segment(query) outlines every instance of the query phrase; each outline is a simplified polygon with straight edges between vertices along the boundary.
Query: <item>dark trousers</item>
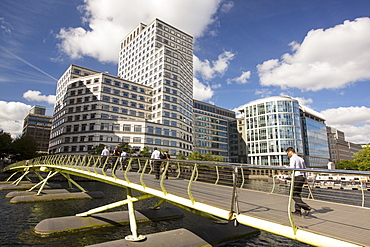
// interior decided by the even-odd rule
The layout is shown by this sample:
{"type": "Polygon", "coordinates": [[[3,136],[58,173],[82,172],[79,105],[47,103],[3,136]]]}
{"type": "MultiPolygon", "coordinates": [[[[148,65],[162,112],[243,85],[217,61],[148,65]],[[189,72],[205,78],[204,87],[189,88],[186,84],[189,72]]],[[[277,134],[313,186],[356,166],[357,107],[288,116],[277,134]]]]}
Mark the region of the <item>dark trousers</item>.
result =
{"type": "Polygon", "coordinates": [[[295,176],[294,181],[293,195],[293,199],[295,202],[295,210],[300,212],[302,207],[305,210],[310,210],[311,208],[304,202],[303,201],[301,197],[302,188],[305,182],[305,177],[303,176],[295,176]]]}
{"type": "Polygon", "coordinates": [[[154,170],[155,178],[159,179],[160,175],[160,171],[161,161],[155,161],[153,162],[154,170]]]}

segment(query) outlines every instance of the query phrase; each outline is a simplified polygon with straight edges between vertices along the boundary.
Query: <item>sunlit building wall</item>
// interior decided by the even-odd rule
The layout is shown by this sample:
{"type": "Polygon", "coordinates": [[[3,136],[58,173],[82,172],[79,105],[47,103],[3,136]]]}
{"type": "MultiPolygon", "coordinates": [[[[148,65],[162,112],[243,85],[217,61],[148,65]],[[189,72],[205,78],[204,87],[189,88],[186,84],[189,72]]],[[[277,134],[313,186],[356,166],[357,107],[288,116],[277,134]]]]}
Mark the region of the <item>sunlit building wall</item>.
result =
{"type": "Polygon", "coordinates": [[[230,110],[225,109],[200,101],[194,100],[194,150],[204,155],[210,153],[210,154],[224,157],[224,161],[234,162],[238,162],[238,134],[236,128],[236,123],[235,112],[230,110]]]}
{"type": "Polygon", "coordinates": [[[285,152],[286,148],[290,147],[294,147],[299,155],[305,157],[308,167],[314,167],[321,166],[323,161],[328,162],[329,154],[327,143],[326,134],[322,132],[325,120],[320,115],[309,109],[300,106],[297,100],[290,97],[282,96],[276,96],[253,101],[243,106],[240,110],[244,120],[243,127],[238,130],[243,129],[246,133],[244,134],[248,156],[250,163],[261,165],[276,166],[289,165],[289,160],[285,152]]]}
{"type": "Polygon", "coordinates": [[[33,106],[30,111],[30,112],[24,119],[22,134],[22,137],[26,135],[31,137],[36,141],[36,147],[38,152],[47,152],[49,144],[51,128],[52,120],[52,116],[45,116],[46,108],[41,106],[33,106]]]}

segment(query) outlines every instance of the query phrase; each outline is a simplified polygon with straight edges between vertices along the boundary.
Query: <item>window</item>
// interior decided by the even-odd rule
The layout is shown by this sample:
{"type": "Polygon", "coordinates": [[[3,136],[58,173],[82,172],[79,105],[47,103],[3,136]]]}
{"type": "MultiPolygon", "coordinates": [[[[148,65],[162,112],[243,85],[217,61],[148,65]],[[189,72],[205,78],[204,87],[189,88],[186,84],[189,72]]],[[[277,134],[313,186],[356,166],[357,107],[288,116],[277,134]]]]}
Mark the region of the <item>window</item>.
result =
{"type": "Polygon", "coordinates": [[[136,111],[132,110],[130,110],[129,114],[133,116],[136,116],[136,111]]]}
{"type": "Polygon", "coordinates": [[[142,126],[140,125],[134,125],[134,132],[141,132],[142,130],[142,126]]]}
{"type": "Polygon", "coordinates": [[[120,129],[120,125],[118,124],[113,124],[113,130],[115,131],[119,131],[120,129]]]}
{"type": "Polygon", "coordinates": [[[133,140],[134,143],[141,143],[141,137],[134,137],[133,140]]]}
{"type": "Polygon", "coordinates": [[[154,132],[154,127],[150,126],[147,127],[147,132],[153,134],[154,132]]]}
{"type": "Polygon", "coordinates": [[[131,125],[127,124],[124,124],[123,127],[123,131],[127,131],[130,132],[131,130],[131,125]]]}
{"type": "Polygon", "coordinates": [[[156,127],[155,130],[155,134],[160,135],[162,134],[162,128],[156,127]]]}
{"type": "Polygon", "coordinates": [[[107,123],[101,123],[101,130],[109,130],[109,124],[107,123]]]}

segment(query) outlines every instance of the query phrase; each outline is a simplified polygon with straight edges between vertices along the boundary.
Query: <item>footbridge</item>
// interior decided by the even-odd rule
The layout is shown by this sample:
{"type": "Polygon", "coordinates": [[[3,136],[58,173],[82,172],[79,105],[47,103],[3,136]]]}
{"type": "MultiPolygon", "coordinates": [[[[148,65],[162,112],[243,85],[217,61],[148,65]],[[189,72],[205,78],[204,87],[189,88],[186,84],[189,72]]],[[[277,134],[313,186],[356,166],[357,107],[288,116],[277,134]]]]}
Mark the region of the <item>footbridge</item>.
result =
{"type": "Polygon", "coordinates": [[[345,177],[354,176],[363,178],[354,183],[349,184],[336,190],[329,186],[325,188],[317,188],[317,184],[310,181],[304,189],[306,195],[303,199],[313,208],[307,217],[292,215],[294,205],[292,201],[292,181],[279,180],[279,174],[291,174],[296,170],[291,168],[259,166],[243,164],[222,163],[181,160],[162,160],[163,166],[163,173],[159,180],[155,179],[152,162],[149,158],[130,157],[122,167],[119,159],[111,158],[104,159],[100,156],[80,155],[49,155],[26,161],[22,161],[5,167],[4,171],[12,174],[7,181],[11,181],[18,173],[18,179],[14,180],[12,184],[20,184],[22,180],[27,179],[30,173],[35,173],[40,178],[40,182],[29,190],[36,190],[40,194],[50,178],[58,174],[64,175],[68,181],[84,191],[69,175],[74,175],[126,188],[127,192],[127,199],[77,214],[81,217],[97,213],[115,207],[127,204],[130,218],[130,224],[132,235],[127,237],[138,241],[144,237],[138,234],[134,211],[134,202],[154,197],[159,198],[156,208],[166,201],[197,214],[220,221],[233,221],[235,226],[242,224],[316,246],[370,246],[370,209],[366,200],[369,195],[368,180],[370,172],[316,169],[297,169],[307,172],[311,175],[320,174],[340,174],[345,177]],[[264,178],[264,186],[249,187],[249,181],[255,178],[264,178]],[[139,192],[140,196],[133,196],[133,191],[139,192]]]}

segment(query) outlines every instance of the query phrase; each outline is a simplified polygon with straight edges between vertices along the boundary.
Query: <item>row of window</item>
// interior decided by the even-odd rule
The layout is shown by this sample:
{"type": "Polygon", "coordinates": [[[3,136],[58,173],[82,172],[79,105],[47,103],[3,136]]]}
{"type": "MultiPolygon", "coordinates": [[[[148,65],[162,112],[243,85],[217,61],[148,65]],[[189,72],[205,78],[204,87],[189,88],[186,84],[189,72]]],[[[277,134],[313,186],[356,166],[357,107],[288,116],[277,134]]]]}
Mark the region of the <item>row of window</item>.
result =
{"type": "Polygon", "coordinates": [[[248,129],[258,128],[267,126],[282,125],[300,126],[301,125],[300,121],[300,117],[298,114],[286,113],[279,113],[277,114],[273,114],[261,115],[257,117],[250,117],[246,118],[245,127],[248,129]]]}
{"type": "Polygon", "coordinates": [[[268,113],[285,112],[289,112],[299,114],[299,105],[297,102],[293,101],[269,101],[271,102],[266,102],[255,105],[247,106],[245,108],[245,113],[246,117],[250,117],[254,116],[261,115],[268,113]]]}
{"type": "Polygon", "coordinates": [[[285,150],[289,147],[296,147],[296,151],[299,152],[303,152],[302,145],[302,141],[300,140],[273,140],[269,141],[261,141],[249,142],[248,144],[248,148],[249,154],[268,153],[274,153],[276,152],[281,153],[285,153],[285,150]]]}

